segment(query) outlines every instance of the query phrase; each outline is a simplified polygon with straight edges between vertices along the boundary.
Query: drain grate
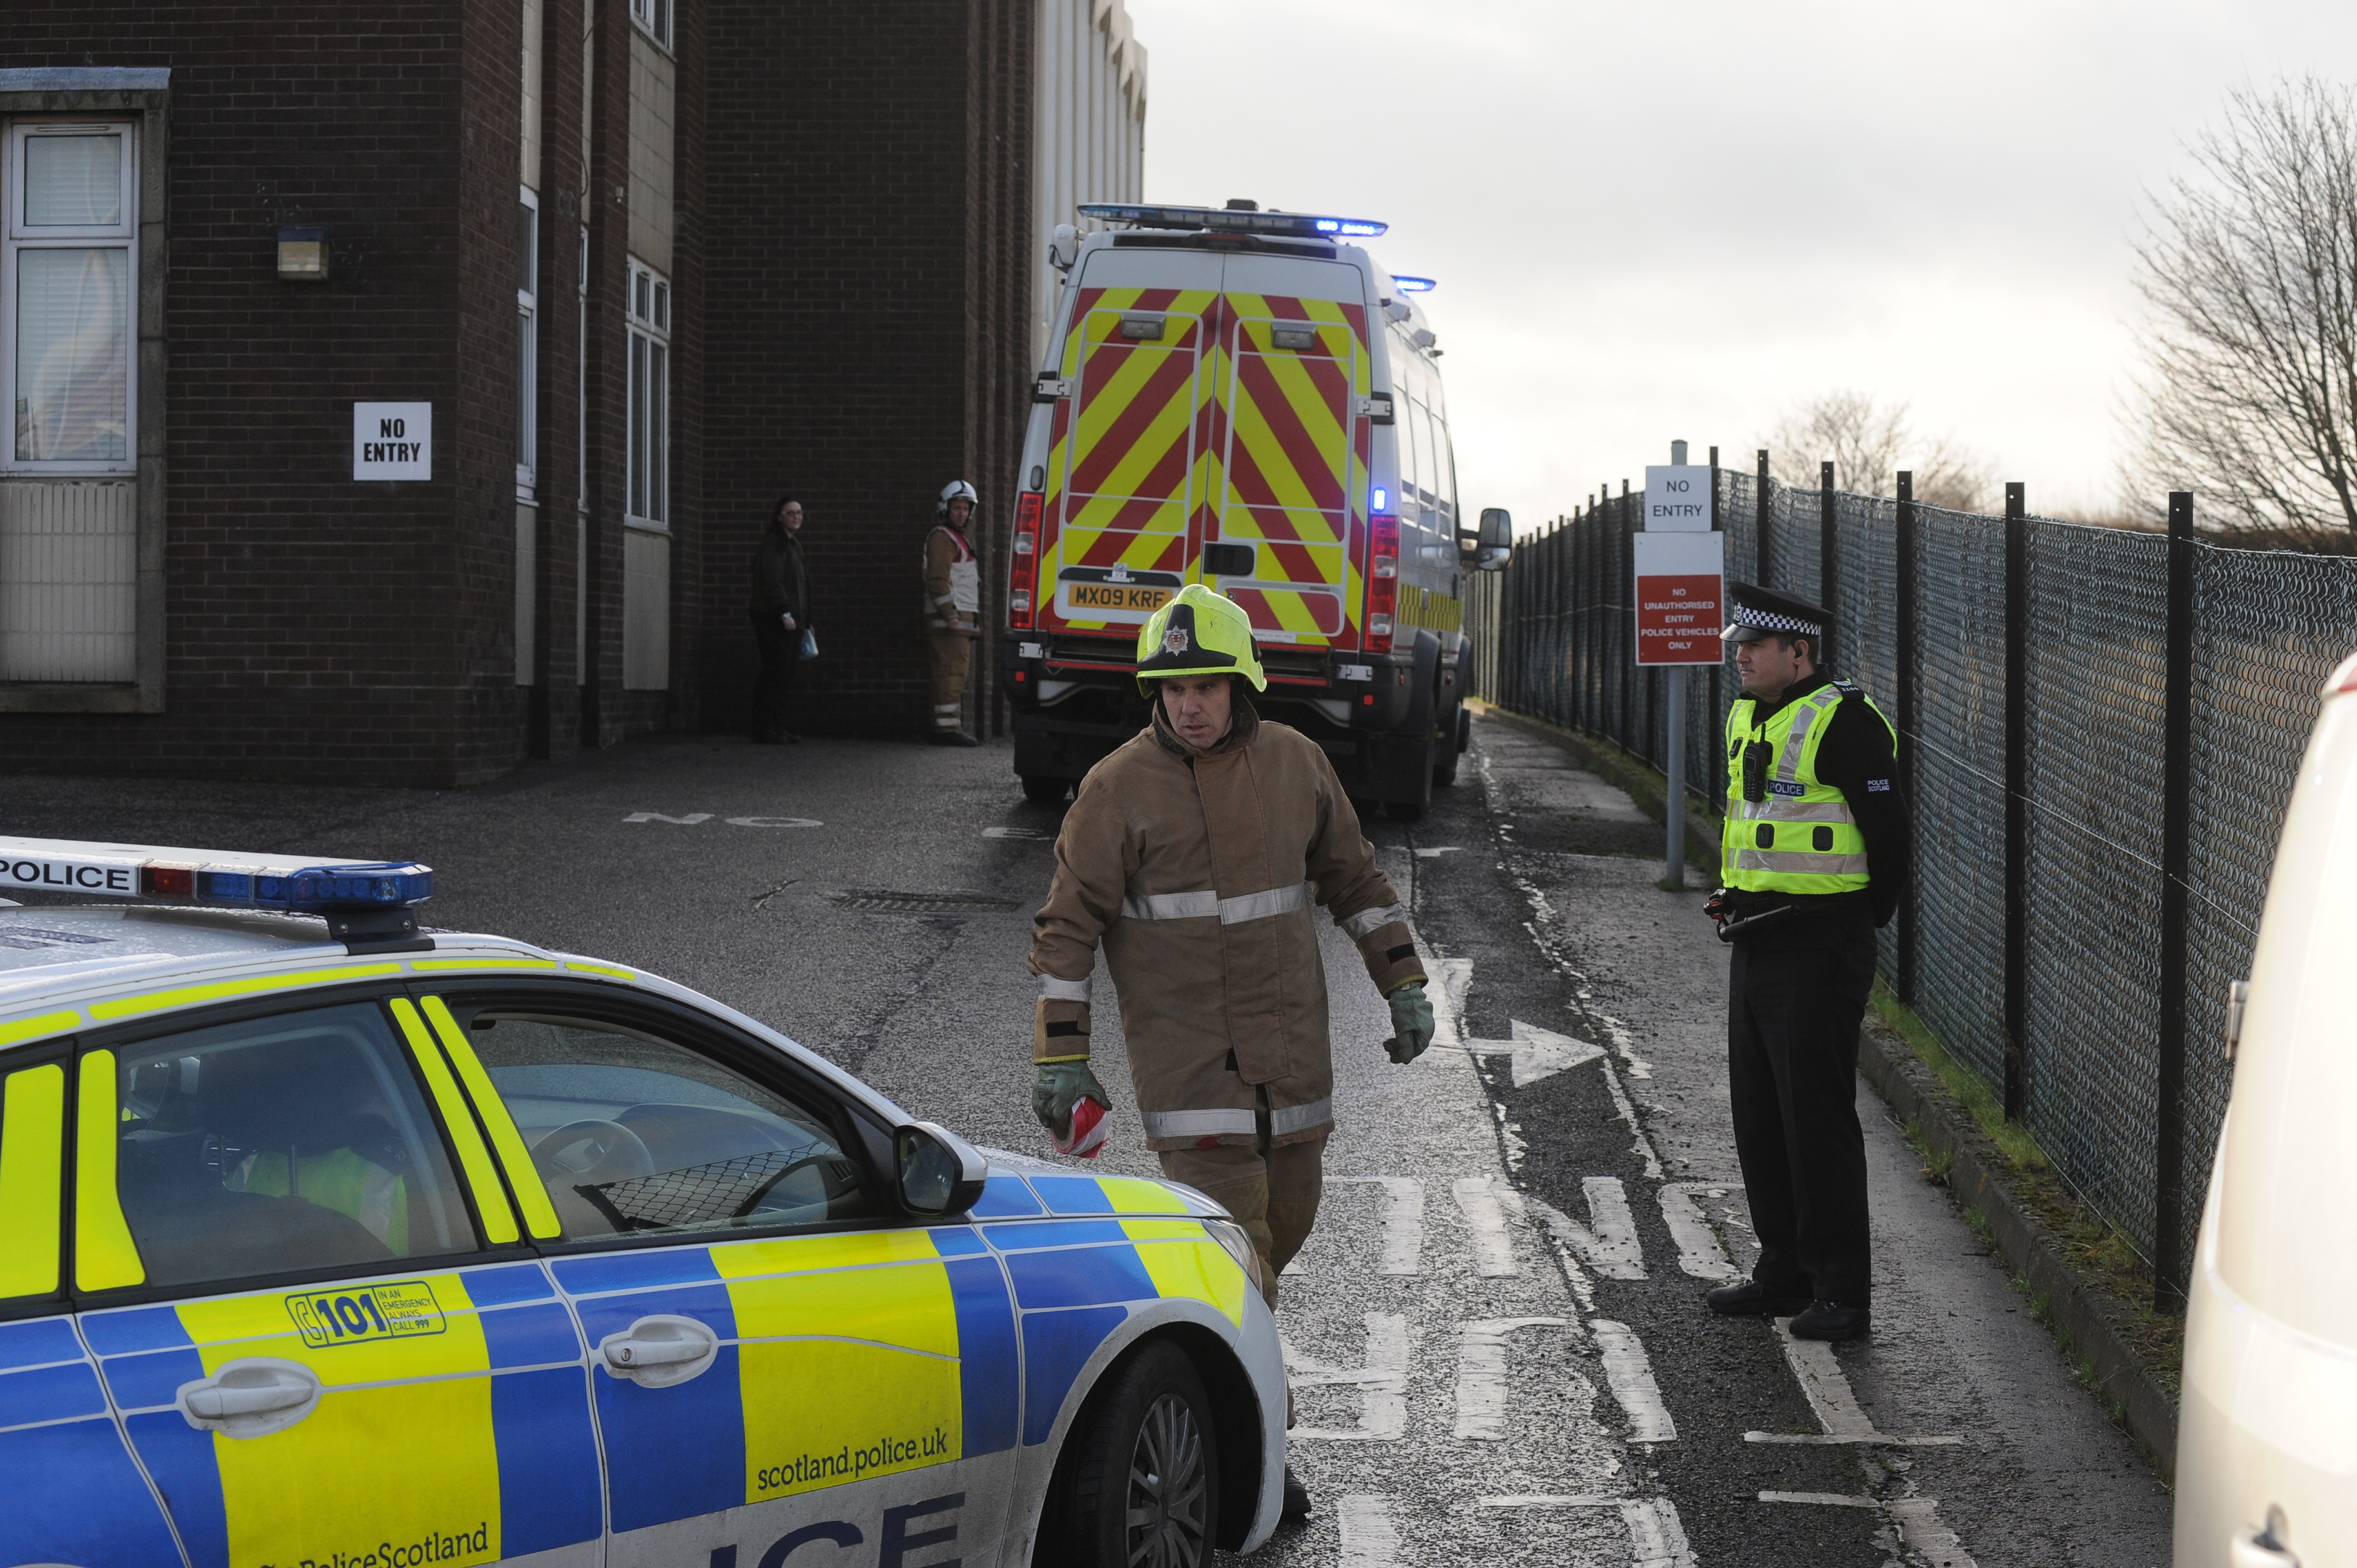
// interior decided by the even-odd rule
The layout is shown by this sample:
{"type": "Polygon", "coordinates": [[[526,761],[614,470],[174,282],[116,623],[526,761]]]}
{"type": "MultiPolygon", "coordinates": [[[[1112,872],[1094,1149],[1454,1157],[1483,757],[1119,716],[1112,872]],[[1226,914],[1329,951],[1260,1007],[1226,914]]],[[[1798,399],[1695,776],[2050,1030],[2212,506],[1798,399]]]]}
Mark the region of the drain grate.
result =
{"type": "Polygon", "coordinates": [[[837,908],[853,910],[930,914],[958,914],[1007,910],[1018,908],[1017,900],[974,893],[948,892],[927,893],[854,888],[839,893],[833,901],[837,908]]]}

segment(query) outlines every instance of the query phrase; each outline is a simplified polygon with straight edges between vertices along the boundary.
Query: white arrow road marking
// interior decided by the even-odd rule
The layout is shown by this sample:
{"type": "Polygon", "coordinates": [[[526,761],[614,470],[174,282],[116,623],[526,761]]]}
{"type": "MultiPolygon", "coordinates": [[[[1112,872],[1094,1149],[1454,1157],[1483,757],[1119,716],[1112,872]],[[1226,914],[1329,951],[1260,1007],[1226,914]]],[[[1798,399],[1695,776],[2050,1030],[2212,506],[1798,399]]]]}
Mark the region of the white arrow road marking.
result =
{"type": "Polygon", "coordinates": [[[1393,1568],[1400,1541],[1388,1514],[1389,1498],[1381,1495],[1350,1494],[1338,1498],[1337,1508],[1340,1541],[1340,1568],[1393,1568]]]}
{"type": "Polygon", "coordinates": [[[1503,1439],[1503,1416],[1507,1390],[1506,1367],[1506,1335],[1518,1328],[1538,1326],[1568,1326],[1567,1320],[1558,1317],[1523,1317],[1461,1323],[1458,1372],[1455,1391],[1457,1414],[1453,1435],[1459,1440],[1495,1441],[1503,1439]]]}
{"type": "Polygon", "coordinates": [[[1591,1176],[1582,1181],[1593,1230],[1537,1198],[1525,1195],[1525,1204],[1536,1212],[1552,1237],[1578,1254],[1588,1266],[1606,1278],[1640,1281],[1646,1278],[1641,1245],[1620,1179],[1591,1176]]]}
{"type": "Polygon", "coordinates": [[[1745,1277],[1730,1262],[1715,1232],[1709,1228],[1692,1195],[1705,1191],[1725,1192],[1727,1184],[1683,1183],[1663,1185],[1656,1194],[1668,1230],[1680,1250],[1679,1266],[1687,1275],[1706,1280],[1730,1282],[1745,1277]]]}
{"type": "Polygon", "coordinates": [[[1630,1441],[1647,1443],[1675,1441],[1675,1423],[1663,1404],[1641,1341],[1633,1331],[1619,1323],[1596,1318],[1589,1325],[1601,1356],[1608,1382],[1630,1421],[1630,1441]]]}
{"type": "Polygon", "coordinates": [[[1604,1056],[1603,1047],[1517,1020],[1511,1020],[1512,1043],[1512,1073],[1513,1087],[1521,1088],[1604,1056]]]}
{"type": "Polygon", "coordinates": [[[1364,1317],[1367,1338],[1366,1367],[1343,1370],[1302,1356],[1287,1345],[1284,1349],[1289,1380],[1296,1388],[1357,1386],[1362,1391],[1360,1425],[1354,1430],[1297,1428],[1288,1434],[1292,1440],[1392,1441],[1403,1435],[1406,1420],[1405,1394],[1408,1366],[1409,1346],[1405,1316],[1369,1313],[1364,1317]]]}
{"type": "Polygon", "coordinates": [[[1639,1498],[1586,1494],[1582,1495],[1530,1495],[1483,1497],[1477,1499],[1477,1507],[1553,1509],[1599,1508],[1618,1509],[1629,1531],[1633,1551],[1632,1568],[1695,1568],[1696,1560],[1685,1538],[1674,1501],[1668,1498],[1639,1498]]]}
{"type": "Polygon", "coordinates": [[[1452,1185],[1452,1194],[1472,1233],[1479,1274],[1483,1277],[1506,1277],[1519,1273],[1505,1212],[1510,1206],[1519,1213],[1523,1196],[1494,1176],[1458,1178],[1452,1185]]]}
{"type": "Polygon", "coordinates": [[[731,825],[751,828],[815,829],[824,826],[823,821],[794,817],[743,816],[725,819],[731,825]]]}
{"type": "Polygon", "coordinates": [[[678,825],[694,825],[712,819],[713,813],[698,812],[677,816],[650,811],[638,811],[628,814],[624,820],[626,823],[640,823],[659,822],[678,825]]]}
{"type": "Polygon", "coordinates": [[[1384,1188],[1382,1248],[1378,1273],[1384,1276],[1414,1276],[1421,1273],[1421,1250],[1425,1188],[1421,1180],[1394,1176],[1329,1177],[1337,1184],[1380,1185],[1384,1188]]]}

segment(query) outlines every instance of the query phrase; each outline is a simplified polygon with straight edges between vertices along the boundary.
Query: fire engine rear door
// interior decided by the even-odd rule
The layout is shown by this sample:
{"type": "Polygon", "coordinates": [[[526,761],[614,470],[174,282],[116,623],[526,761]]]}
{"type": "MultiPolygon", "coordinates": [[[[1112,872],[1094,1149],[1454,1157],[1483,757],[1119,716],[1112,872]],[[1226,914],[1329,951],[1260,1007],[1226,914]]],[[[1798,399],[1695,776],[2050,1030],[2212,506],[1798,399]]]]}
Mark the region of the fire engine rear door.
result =
{"type": "Polygon", "coordinates": [[[1061,373],[1074,384],[1071,398],[1058,408],[1046,509],[1056,531],[1041,559],[1042,621],[1078,629],[1125,629],[1143,621],[1188,580],[1200,535],[1189,522],[1210,489],[1207,440],[1213,406],[1213,313],[1219,302],[1220,257],[1201,252],[1107,250],[1090,257],[1067,339],[1061,373]]]}
{"type": "Polygon", "coordinates": [[[1367,430],[1358,407],[1370,388],[1363,274],[1344,263],[1261,255],[1231,255],[1225,268],[1221,486],[1215,528],[1206,536],[1205,578],[1248,610],[1255,627],[1272,640],[1356,646],[1361,588],[1355,564],[1363,553],[1367,430]]]}

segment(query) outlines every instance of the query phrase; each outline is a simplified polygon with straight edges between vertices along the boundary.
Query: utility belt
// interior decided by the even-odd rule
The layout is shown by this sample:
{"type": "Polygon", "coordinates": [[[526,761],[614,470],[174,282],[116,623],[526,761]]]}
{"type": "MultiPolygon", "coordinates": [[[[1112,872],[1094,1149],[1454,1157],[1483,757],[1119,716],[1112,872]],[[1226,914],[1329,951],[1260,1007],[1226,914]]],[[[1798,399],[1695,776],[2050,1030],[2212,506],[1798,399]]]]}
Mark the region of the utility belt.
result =
{"type": "Polygon", "coordinates": [[[1866,889],[1813,895],[1731,889],[1725,895],[1729,915],[1719,929],[1721,941],[1742,941],[1756,936],[1789,939],[1832,925],[1859,923],[1870,932],[1874,927],[1871,897],[1866,889]]]}

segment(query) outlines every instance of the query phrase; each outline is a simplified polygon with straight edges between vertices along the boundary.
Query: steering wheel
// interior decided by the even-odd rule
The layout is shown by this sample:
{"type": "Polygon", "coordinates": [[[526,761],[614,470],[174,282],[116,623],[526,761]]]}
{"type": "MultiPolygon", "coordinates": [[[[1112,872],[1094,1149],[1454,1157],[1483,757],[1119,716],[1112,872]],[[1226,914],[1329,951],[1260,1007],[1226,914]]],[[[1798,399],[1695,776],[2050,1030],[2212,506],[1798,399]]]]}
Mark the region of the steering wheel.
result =
{"type": "Polygon", "coordinates": [[[628,1127],[608,1120],[582,1119],[561,1125],[541,1138],[531,1152],[534,1167],[553,1187],[595,1187],[653,1174],[652,1159],[643,1141],[628,1127]]]}
{"type": "MultiPolygon", "coordinates": [[[[805,1169],[839,1160],[844,1156],[832,1150],[825,1150],[793,1161],[765,1182],[739,1205],[732,1218],[746,1218],[761,1208],[773,1192],[797,1173],[805,1169]]],[[[837,1194],[834,1182],[822,1178],[825,1201],[831,1201],[837,1194]]],[[[791,1207],[809,1208],[808,1204],[798,1204],[791,1207]]]]}

